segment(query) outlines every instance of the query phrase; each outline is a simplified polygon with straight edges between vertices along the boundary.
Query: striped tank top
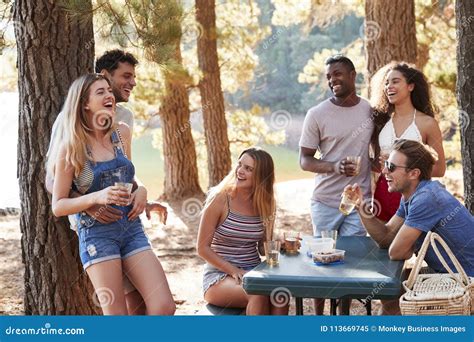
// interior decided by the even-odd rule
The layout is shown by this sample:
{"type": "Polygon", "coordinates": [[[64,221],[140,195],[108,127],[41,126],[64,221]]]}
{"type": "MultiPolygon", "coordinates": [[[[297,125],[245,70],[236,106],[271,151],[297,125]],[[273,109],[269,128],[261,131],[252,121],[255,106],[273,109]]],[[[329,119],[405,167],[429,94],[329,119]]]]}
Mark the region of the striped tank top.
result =
{"type": "Polygon", "coordinates": [[[259,241],[263,239],[264,231],[263,222],[259,216],[252,216],[242,215],[231,211],[228,197],[228,214],[223,223],[216,228],[211,245],[212,250],[221,257],[235,266],[241,268],[255,267],[261,262],[257,247],[259,241]]]}

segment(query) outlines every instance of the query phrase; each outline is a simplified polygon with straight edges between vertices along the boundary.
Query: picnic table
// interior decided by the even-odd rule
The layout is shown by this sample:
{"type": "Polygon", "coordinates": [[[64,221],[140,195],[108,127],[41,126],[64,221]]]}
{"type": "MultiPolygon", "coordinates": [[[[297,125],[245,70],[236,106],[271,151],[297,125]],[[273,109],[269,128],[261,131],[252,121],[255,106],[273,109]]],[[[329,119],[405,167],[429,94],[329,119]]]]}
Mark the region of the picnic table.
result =
{"type": "Polygon", "coordinates": [[[391,261],[388,255],[388,250],[379,248],[370,237],[354,237],[338,237],[336,248],[346,250],[344,263],[320,266],[314,264],[312,260],[303,251],[296,255],[280,255],[279,266],[271,267],[264,262],[243,276],[243,287],[248,294],[271,295],[274,290],[283,290],[295,298],[297,315],[303,315],[303,298],[322,298],[331,299],[331,314],[336,315],[337,299],[349,298],[362,300],[367,309],[367,314],[371,315],[371,299],[397,299],[401,293],[402,272],[404,261],[391,261]]]}

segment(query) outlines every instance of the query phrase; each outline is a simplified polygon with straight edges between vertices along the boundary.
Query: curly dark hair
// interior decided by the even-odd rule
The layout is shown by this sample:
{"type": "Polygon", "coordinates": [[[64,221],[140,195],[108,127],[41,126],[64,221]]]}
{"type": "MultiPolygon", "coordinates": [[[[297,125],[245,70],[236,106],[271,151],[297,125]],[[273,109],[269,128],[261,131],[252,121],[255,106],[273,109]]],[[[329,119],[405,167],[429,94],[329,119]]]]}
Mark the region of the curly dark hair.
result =
{"type": "Polygon", "coordinates": [[[430,87],[424,74],[413,66],[405,62],[397,62],[393,61],[380,69],[375,73],[370,82],[371,96],[370,100],[373,110],[374,129],[371,140],[375,153],[377,159],[381,151],[378,141],[378,137],[381,131],[390,118],[394,110],[394,105],[389,102],[385,90],[385,85],[388,73],[393,70],[399,71],[406,80],[408,84],[414,84],[414,88],[410,95],[411,102],[418,112],[422,112],[431,117],[435,117],[436,109],[432,102],[430,87]]]}
{"type": "Polygon", "coordinates": [[[95,70],[98,74],[104,69],[111,73],[118,68],[120,62],[124,63],[128,63],[134,66],[138,65],[138,61],[131,53],[118,49],[106,51],[103,55],[96,60],[95,70]]]}

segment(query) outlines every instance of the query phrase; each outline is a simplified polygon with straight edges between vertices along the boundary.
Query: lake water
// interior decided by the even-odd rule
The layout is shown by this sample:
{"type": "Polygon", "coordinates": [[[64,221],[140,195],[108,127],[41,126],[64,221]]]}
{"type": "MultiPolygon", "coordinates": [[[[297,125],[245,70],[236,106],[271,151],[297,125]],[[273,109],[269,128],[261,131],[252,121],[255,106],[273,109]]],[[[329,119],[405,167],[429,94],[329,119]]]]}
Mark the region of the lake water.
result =
{"type": "MultiPolygon", "coordinates": [[[[0,174],[2,185],[2,190],[0,193],[0,208],[12,207],[19,208],[20,204],[19,195],[19,189],[17,177],[17,151],[18,129],[18,93],[6,93],[4,92],[0,94],[0,108],[2,108],[2,119],[0,122],[0,145],[3,151],[1,163],[0,174]]],[[[135,139],[132,145],[133,159],[139,179],[147,186],[149,199],[153,199],[162,193],[163,186],[164,173],[163,166],[163,161],[159,151],[152,147],[152,139],[151,132],[135,139]]],[[[312,178],[313,174],[300,170],[298,163],[298,155],[297,148],[280,146],[263,146],[273,157],[275,164],[277,182],[305,178],[312,178]]],[[[298,125],[294,130],[291,135],[298,136],[301,129],[298,125]]],[[[205,186],[203,180],[201,179],[202,186],[205,186]]],[[[301,125],[302,121],[295,124],[301,125]]]]}

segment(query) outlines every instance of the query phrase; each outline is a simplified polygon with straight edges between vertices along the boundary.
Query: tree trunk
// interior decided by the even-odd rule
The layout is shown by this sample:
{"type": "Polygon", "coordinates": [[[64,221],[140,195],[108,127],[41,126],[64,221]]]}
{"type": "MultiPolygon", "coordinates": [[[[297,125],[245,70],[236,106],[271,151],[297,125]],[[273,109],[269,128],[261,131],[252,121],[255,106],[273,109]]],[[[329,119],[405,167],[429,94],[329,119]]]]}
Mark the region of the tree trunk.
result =
{"type": "Polygon", "coordinates": [[[368,75],[370,79],[375,72],[380,68],[393,60],[412,63],[416,63],[417,57],[417,48],[414,0],[366,0],[365,5],[366,22],[365,23],[365,38],[368,75]]]}
{"type": "Polygon", "coordinates": [[[474,47],[472,43],[472,38],[474,34],[474,28],[472,22],[474,18],[474,3],[470,1],[456,1],[456,19],[457,39],[458,43],[457,48],[457,82],[456,86],[457,100],[459,108],[459,115],[461,139],[461,149],[463,169],[465,204],[472,214],[474,214],[474,200],[473,196],[474,182],[473,172],[474,168],[474,158],[473,154],[474,148],[474,131],[473,127],[474,119],[474,65],[472,61],[474,60],[474,47]]]}
{"type": "Polygon", "coordinates": [[[215,11],[215,0],[196,0],[196,18],[197,22],[200,27],[197,46],[199,66],[203,74],[199,84],[201,99],[208,162],[209,186],[217,185],[229,172],[231,168],[231,158],[227,130],[227,124],[225,116],[224,99],[221,86],[220,73],[217,50],[216,18],[215,11]]]}
{"type": "MultiPolygon", "coordinates": [[[[22,259],[25,266],[25,315],[81,314],[92,314],[100,312],[99,308],[93,304],[92,297],[93,290],[81,266],[78,254],[78,240],[65,219],[58,220],[53,218],[48,195],[44,185],[45,175],[45,157],[50,138],[51,127],[60,109],[71,82],[80,75],[93,70],[94,45],[92,15],[85,18],[68,18],[67,14],[55,1],[39,0],[34,2],[26,0],[16,0],[14,7],[15,32],[18,52],[19,87],[19,119],[18,172],[20,187],[21,211],[20,226],[22,234],[22,259]]],[[[91,1],[84,1],[85,5],[91,8],[91,1]]]]}
{"type": "MultiPolygon", "coordinates": [[[[179,200],[187,197],[196,196],[202,196],[202,191],[199,184],[195,146],[191,131],[189,104],[189,98],[185,84],[171,73],[165,73],[166,93],[163,98],[160,110],[160,117],[163,133],[163,151],[165,172],[164,187],[164,194],[163,198],[167,200],[179,200]]],[[[182,64],[181,52],[178,41],[175,56],[175,63],[182,64]]]]}

